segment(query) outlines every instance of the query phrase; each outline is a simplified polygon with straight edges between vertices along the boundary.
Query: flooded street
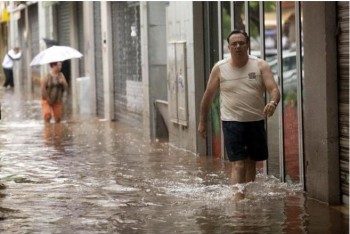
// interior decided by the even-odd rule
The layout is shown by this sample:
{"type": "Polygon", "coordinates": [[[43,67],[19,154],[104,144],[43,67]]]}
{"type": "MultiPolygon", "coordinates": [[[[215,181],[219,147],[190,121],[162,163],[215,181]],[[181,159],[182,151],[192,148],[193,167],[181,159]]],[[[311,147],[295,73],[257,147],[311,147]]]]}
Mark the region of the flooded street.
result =
{"type": "Polygon", "coordinates": [[[315,201],[307,199],[300,185],[289,185],[279,182],[276,178],[259,174],[256,182],[248,184],[246,199],[236,203],[232,198],[238,188],[229,181],[231,167],[229,163],[198,156],[175,148],[164,142],[151,143],[143,139],[141,130],[131,128],[117,122],[104,121],[94,117],[75,119],[66,116],[62,123],[45,125],[41,116],[40,101],[21,96],[9,90],[0,90],[0,98],[2,113],[0,124],[0,181],[3,185],[0,191],[0,233],[7,233],[209,233],[349,233],[348,216],[337,209],[315,201]]]}

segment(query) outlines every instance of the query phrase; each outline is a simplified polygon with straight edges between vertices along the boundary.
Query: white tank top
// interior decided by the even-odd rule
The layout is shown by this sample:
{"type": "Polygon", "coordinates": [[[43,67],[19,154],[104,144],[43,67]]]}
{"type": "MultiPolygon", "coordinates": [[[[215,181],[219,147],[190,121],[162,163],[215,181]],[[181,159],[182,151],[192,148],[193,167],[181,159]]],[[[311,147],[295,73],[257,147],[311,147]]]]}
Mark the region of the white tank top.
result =
{"type": "Polygon", "coordinates": [[[220,70],[220,103],[221,119],[224,121],[238,121],[242,122],[257,121],[261,120],[265,118],[263,111],[265,104],[264,98],[265,88],[262,78],[261,72],[258,65],[258,58],[249,55],[249,60],[245,66],[241,68],[235,68],[230,63],[230,58],[219,61],[217,64],[220,70]]]}

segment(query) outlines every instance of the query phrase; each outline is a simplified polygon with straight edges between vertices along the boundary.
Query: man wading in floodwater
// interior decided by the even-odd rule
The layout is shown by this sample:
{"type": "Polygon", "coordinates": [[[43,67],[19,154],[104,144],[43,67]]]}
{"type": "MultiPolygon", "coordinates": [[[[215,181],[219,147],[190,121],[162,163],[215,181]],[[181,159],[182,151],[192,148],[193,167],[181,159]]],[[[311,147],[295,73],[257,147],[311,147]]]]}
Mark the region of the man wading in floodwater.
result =
{"type": "MultiPolygon", "coordinates": [[[[264,126],[265,117],[271,117],[275,111],[280,99],[280,93],[270,68],[266,61],[253,56],[248,55],[249,43],[249,36],[243,31],[234,30],[227,36],[228,46],[231,56],[216,63],[211,72],[206,89],[201,102],[200,111],[200,120],[198,128],[198,132],[204,137],[206,137],[207,117],[210,107],[217,91],[220,90],[220,108],[225,147],[227,152],[228,158],[233,164],[232,171],[232,179],[234,184],[240,184],[254,181],[256,176],[256,162],[266,160],[268,156],[266,133],[264,126]],[[264,95],[266,89],[269,93],[270,101],[265,105],[264,95]]],[[[244,190],[236,192],[235,199],[244,199],[244,190]]]]}

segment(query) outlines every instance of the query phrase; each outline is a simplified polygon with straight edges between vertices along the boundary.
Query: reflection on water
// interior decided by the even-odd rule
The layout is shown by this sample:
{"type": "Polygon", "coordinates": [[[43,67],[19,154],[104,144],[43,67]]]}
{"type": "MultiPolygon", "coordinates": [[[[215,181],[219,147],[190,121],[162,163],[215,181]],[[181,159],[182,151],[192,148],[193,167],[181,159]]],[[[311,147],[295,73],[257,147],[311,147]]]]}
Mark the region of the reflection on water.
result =
{"type": "Polygon", "coordinates": [[[307,200],[300,186],[281,183],[275,178],[258,175],[257,181],[246,185],[247,193],[245,201],[235,202],[231,199],[238,189],[229,180],[231,168],[229,163],[204,157],[198,157],[190,153],[176,149],[163,142],[152,143],[143,139],[139,131],[115,122],[101,121],[95,118],[75,119],[68,119],[58,124],[44,124],[40,114],[34,115],[29,113],[40,111],[40,104],[38,100],[28,101],[14,98],[10,99],[3,93],[2,100],[5,116],[0,122],[0,180],[6,187],[0,191],[0,232],[6,233],[241,233],[348,233],[348,218],[336,210],[318,202],[307,200]],[[9,102],[15,100],[16,104],[9,102]]]}

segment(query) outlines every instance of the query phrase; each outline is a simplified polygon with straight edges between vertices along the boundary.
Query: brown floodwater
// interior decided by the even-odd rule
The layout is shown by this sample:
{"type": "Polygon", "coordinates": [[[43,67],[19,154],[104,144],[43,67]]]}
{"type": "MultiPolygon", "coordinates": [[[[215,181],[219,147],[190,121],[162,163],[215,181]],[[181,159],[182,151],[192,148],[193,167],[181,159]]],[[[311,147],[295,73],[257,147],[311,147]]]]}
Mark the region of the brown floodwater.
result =
{"type": "Polygon", "coordinates": [[[102,120],[95,117],[71,117],[67,115],[61,124],[44,124],[41,115],[40,101],[16,94],[9,90],[0,90],[2,117],[0,121],[0,181],[3,185],[0,191],[0,233],[7,233],[209,233],[349,233],[348,213],[314,200],[307,199],[301,185],[292,185],[279,182],[275,177],[258,174],[257,181],[246,185],[246,199],[236,202],[232,199],[238,188],[230,182],[231,165],[227,162],[193,154],[174,147],[163,141],[150,142],[144,139],[140,130],[119,123],[102,120]]]}

